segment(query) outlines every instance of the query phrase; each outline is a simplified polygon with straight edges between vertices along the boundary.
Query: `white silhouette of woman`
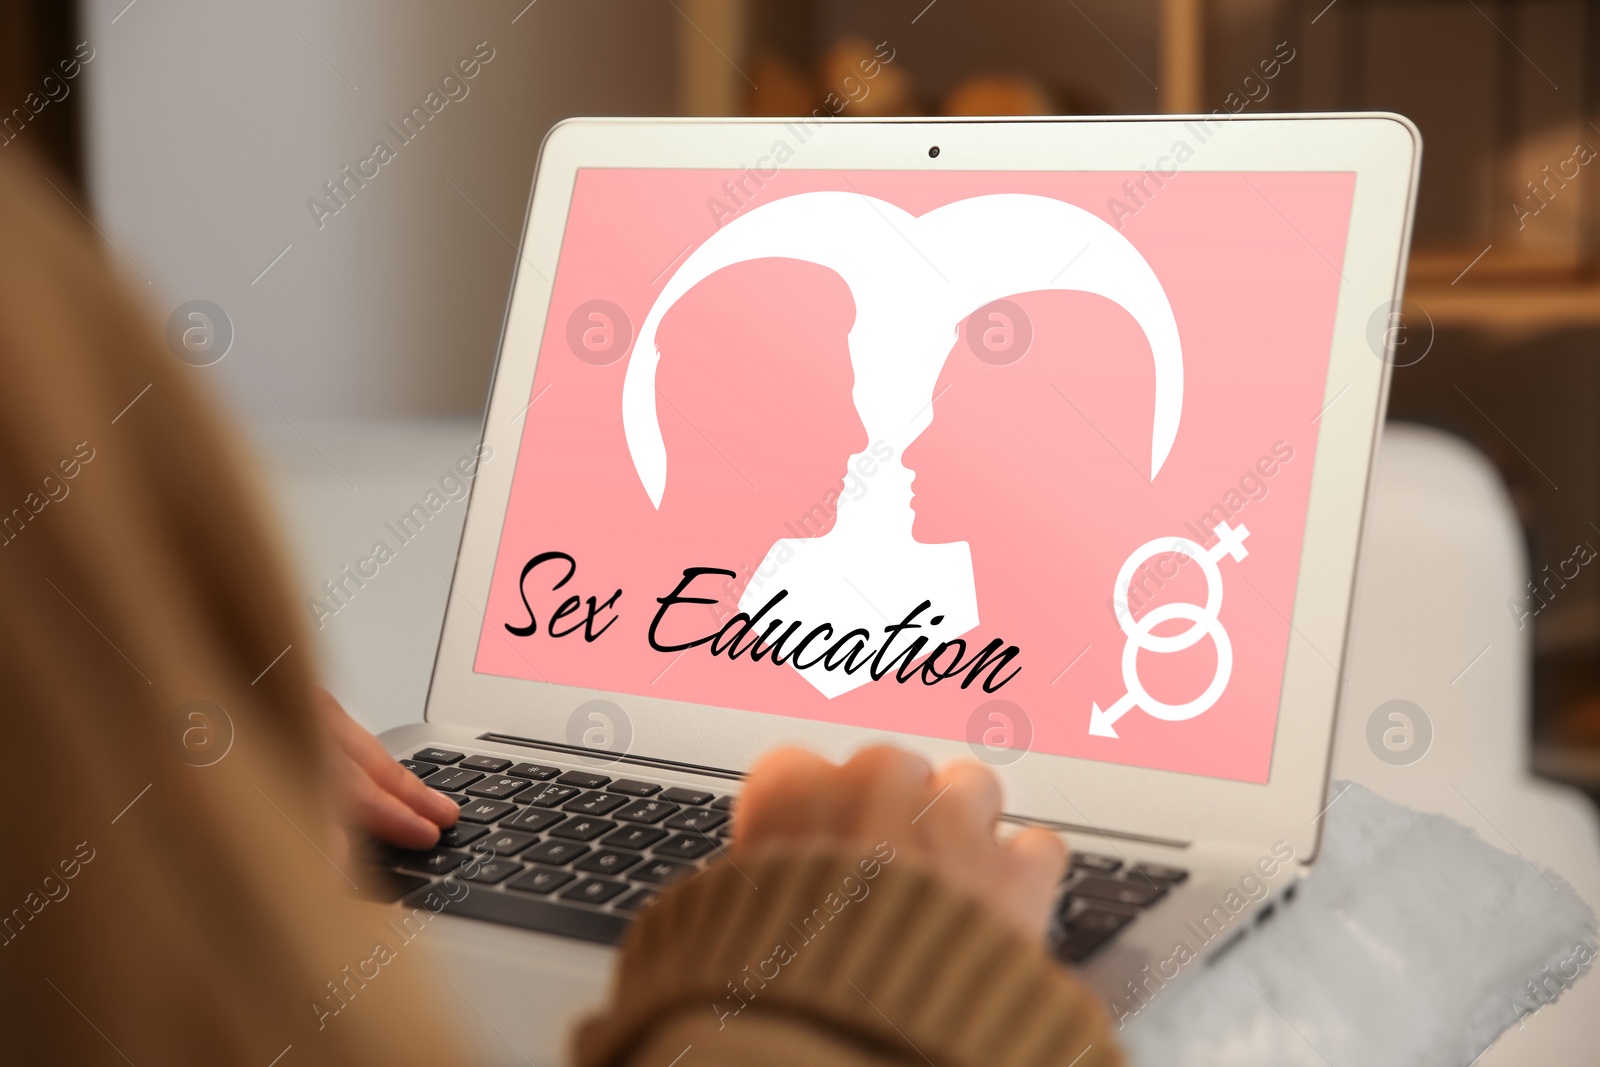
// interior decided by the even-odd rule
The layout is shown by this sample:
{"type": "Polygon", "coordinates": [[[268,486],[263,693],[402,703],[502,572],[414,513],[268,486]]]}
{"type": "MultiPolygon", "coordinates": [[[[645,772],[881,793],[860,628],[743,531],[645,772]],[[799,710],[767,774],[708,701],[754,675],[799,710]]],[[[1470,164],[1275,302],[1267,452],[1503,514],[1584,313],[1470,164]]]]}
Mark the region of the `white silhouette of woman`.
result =
{"type": "MultiPolygon", "coordinates": [[[[834,528],[802,546],[787,538],[775,543],[762,567],[789,591],[788,617],[877,632],[928,599],[942,622],[922,630],[932,644],[964,634],[979,624],[970,550],[966,542],[922,545],[912,537],[911,475],[899,455],[930,423],[934,386],[963,318],[997,299],[1025,292],[1059,290],[1094,292],[1126,308],[1149,340],[1155,366],[1151,478],[1159,471],[1172,446],[1182,414],[1183,372],[1180,342],[1170,304],[1152,268],[1120,232],[1093,214],[1061,200],[1029,194],[996,194],[958,200],[918,216],[861,193],[813,192],[794,195],[752,209],[713,234],[679,266],[655,301],[634,344],[622,391],[623,426],[630,454],[650,499],[659,508],[669,472],[656,397],[657,331],[665,312],[702,279],[731,264],[772,257],[802,260],[835,270],[852,292],[857,314],[848,341],[856,376],[853,397],[870,440],[886,444],[894,453],[860,497],[841,499],[834,528]]],[[[830,698],[870,681],[868,675],[813,669],[802,674],[830,698]]],[[[759,594],[747,588],[740,609],[754,612],[777,585],[769,582],[759,594]]]]}

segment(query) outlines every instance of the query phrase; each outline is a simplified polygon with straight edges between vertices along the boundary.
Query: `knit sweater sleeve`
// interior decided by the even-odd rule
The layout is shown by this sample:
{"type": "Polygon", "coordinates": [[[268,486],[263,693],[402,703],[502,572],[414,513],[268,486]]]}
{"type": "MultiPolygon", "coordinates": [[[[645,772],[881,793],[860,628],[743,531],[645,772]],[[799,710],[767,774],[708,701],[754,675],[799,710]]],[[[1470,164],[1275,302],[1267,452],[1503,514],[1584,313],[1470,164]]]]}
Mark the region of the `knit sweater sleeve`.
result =
{"type": "Polygon", "coordinates": [[[975,900],[902,858],[886,844],[862,850],[835,844],[802,849],[771,847],[735,856],[665,894],[643,914],[622,951],[608,1005],[578,1028],[573,1048],[578,1067],[666,1064],[692,1046],[695,1067],[740,1063],[869,1065],[931,1062],[947,1067],[1117,1067],[1123,1063],[1103,1007],[1081,982],[975,900]]]}

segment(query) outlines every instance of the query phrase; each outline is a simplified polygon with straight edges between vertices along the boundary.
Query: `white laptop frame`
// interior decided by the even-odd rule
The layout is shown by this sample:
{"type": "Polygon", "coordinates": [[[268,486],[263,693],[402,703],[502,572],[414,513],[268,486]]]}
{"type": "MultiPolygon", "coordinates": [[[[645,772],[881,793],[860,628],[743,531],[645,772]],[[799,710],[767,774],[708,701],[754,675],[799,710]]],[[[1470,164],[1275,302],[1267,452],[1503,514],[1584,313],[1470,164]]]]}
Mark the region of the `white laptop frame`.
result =
{"type": "Polygon", "coordinates": [[[1175,141],[1210,134],[1184,171],[1343,171],[1357,174],[1316,452],[1299,577],[1268,783],[1252,784],[1032,752],[999,771],[1007,791],[1007,811],[1029,819],[1178,843],[1207,840],[1288,841],[1306,861],[1317,848],[1364,509],[1387,392],[1389,363],[1369,347],[1368,324],[1376,308],[1400,297],[1420,163],[1421,134],[1400,115],[1238,116],[1202,132],[1196,117],[1018,120],[829,120],[799,146],[796,127],[773,119],[571,119],[550,130],[540,152],[483,432],[495,458],[481,466],[473,487],[425,712],[425,720],[542,741],[565,742],[569,715],[583,701],[603,696],[622,708],[630,721],[634,755],[739,771],[776,744],[796,741],[838,759],[866,743],[891,740],[938,761],[971,755],[965,743],[472,672],[523,426],[574,184],[579,168],[744,168],[758,163],[779,139],[799,149],[788,169],[948,171],[1136,171],[1167,155],[1175,141]]]}

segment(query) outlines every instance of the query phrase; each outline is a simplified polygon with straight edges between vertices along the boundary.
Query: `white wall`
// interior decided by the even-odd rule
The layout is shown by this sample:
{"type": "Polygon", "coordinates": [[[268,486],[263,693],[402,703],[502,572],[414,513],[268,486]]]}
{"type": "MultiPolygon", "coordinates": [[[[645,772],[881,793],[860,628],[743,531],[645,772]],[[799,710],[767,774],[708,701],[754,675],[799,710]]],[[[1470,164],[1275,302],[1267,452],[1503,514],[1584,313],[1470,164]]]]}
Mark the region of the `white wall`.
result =
{"type": "Polygon", "coordinates": [[[233,322],[236,341],[221,363],[197,371],[250,421],[297,420],[479,411],[484,398],[514,256],[537,149],[547,126],[566,114],[673,114],[675,24],[672,6],[651,0],[521,0],[227,0],[84,0],[82,33],[96,51],[87,69],[89,185],[104,232],[131,264],[118,259],[161,323],[182,302],[201,297],[222,306],[233,322]],[[339,170],[369,156],[376,140],[400,143],[384,126],[410,110],[477,42],[488,42],[495,56],[397,157],[319,229],[306,205],[339,170]],[[283,258],[251,284],[287,245],[283,258]]]}

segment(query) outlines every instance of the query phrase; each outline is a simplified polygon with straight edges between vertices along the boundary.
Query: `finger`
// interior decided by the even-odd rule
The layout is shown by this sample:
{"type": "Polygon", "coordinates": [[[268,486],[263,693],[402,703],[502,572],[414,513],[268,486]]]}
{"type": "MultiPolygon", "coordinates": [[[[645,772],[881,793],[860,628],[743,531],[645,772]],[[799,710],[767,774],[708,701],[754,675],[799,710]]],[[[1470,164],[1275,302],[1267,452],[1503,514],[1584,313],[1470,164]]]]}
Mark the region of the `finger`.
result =
{"type": "Polygon", "coordinates": [[[796,747],[786,747],[769,752],[758,759],[749,772],[735,808],[734,835],[736,844],[776,838],[787,838],[818,831],[828,824],[837,789],[832,786],[839,768],[813,752],[796,747]]]}
{"type": "Polygon", "coordinates": [[[990,768],[973,760],[962,759],[950,762],[933,779],[938,801],[928,809],[927,818],[935,818],[935,825],[948,826],[964,832],[982,834],[987,840],[992,838],[1002,807],[1002,791],[998,778],[990,768]]]}
{"type": "Polygon", "coordinates": [[[1067,870],[1068,850],[1060,835],[1039,827],[1031,827],[1018,833],[1003,845],[1005,864],[1012,887],[1012,897],[1018,909],[1016,917],[1029,935],[1041,933],[1047,924],[1058,888],[1067,870]]]}
{"type": "Polygon", "coordinates": [[[364,765],[371,763],[375,752],[384,752],[382,745],[374,736],[351,717],[327,690],[319,688],[315,690],[317,706],[339,749],[357,762],[364,765]]]}
{"type": "Polygon", "coordinates": [[[427,786],[422,780],[400,765],[387,751],[377,738],[358,724],[335,704],[330,715],[330,724],[340,747],[377,787],[390,794],[422,817],[441,827],[453,826],[459,816],[459,807],[442,793],[427,786]]]}
{"type": "Polygon", "coordinates": [[[456,802],[441,792],[430,787],[421,779],[401,765],[369,734],[365,739],[371,746],[355,761],[379,788],[390,794],[422,817],[440,827],[450,827],[458,820],[460,809],[456,802]]]}
{"type": "Polygon", "coordinates": [[[797,745],[785,745],[770,750],[759,756],[746,773],[747,784],[761,785],[765,780],[810,768],[835,766],[813,751],[797,745]]]}
{"type": "Polygon", "coordinates": [[[1063,839],[1056,833],[1041,827],[1029,827],[1015,834],[1004,846],[1015,859],[1021,871],[1035,876],[1053,889],[1065,875],[1068,861],[1068,849],[1063,839]]]}
{"type": "Polygon", "coordinates": [[[893,746],[874,746],[859,751],[841,768],[842,790],[848,805],[843,822],[854,832],[870,836],[907,833],[935,797],[933,768],[923,756],[893,746]]]}
{"type": "Polygon", "coordinates": [[[352,814],[358,825],[377,838],[403,848],[418,849],[431,847],[438,842],[440,830],[438,824],[419,814],[392,794],[382,789],[357,768],[351,768],[348,790],[352,814]]]}

